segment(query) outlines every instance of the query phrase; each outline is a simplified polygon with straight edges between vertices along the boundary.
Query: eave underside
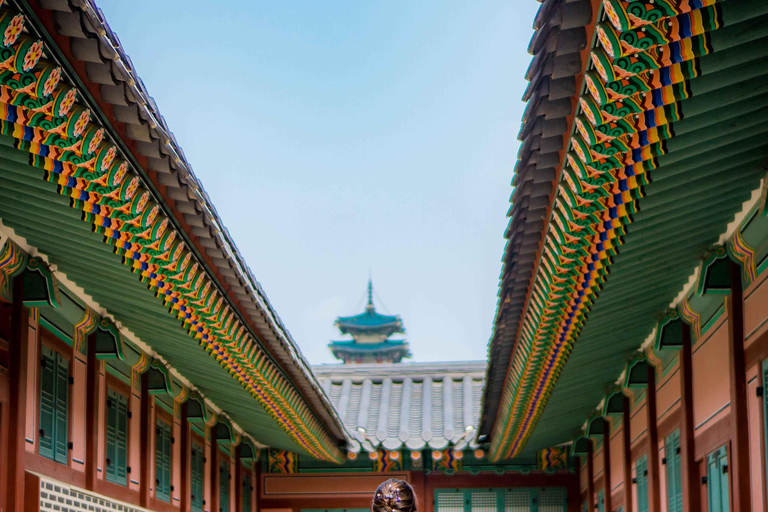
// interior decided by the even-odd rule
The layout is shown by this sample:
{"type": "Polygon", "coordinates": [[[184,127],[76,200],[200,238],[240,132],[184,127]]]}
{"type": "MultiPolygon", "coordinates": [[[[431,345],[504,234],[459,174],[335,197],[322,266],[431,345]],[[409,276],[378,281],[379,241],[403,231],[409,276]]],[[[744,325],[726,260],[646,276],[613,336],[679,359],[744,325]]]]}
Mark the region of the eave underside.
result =
{"type": "MultiPolygon", "coordinates": [[[[609,273],[535,426],[519,456],[531,456],[537,450],[570,440],[622,371],[629,357],[651,333],[659,317],[682,289],[704,254],[719,238],[765,175],[768,153],[766,139],[768,110],[768,5],[750,1],[721,3],[718,8],[723,24],[708,37],[713,51],[696,59],[697,76],[686,80],[691,96],[678,102],[682,119],[669,123],[673,136],[662,141],[663,154],[656,158],[657,167],[650,171],[651,182],[643,187],[643,196],[637,199],[637,212],[632,214],[623,243],[609,266],[609,273]]],[[[500,406],[498,401],[488,400],[485,405],[486,409],[500,406]]],[[[511,333],[505,332],[503,343],[511,344],[511,333]]]]}
{"type": "Polygon", "coordinates": [[[0,220],[28,243],[47,256],[50,262],[144,342],[156,351],[260,443],[296,452],[304,452],[274,421],[271,417],[236,380],[199,346],[139,279],[103,241],[103,236],[91,231],[88,224],[80,218],[82,213],[70,207],[68,198],[57,193],[56,186],[43,180],[43,170],[26,164],[29,155],[13,148],[14,140],[0,135],[0,220]],[[253,404],[244,408],[243,403],[253,404]]]}

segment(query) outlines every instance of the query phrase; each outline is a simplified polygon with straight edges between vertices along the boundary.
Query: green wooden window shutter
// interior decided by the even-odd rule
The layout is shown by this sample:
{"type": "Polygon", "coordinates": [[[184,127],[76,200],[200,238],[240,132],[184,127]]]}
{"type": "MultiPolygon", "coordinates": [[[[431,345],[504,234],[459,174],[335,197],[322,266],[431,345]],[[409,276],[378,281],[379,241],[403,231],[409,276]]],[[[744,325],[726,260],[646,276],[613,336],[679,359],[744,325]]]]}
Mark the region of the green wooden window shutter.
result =
{"type": "Polygon", "coordinates": [[[597,494],[597,508],[598,512],[605,512],[604,507],[604,493],[603,489],[600,489],[597,494]]]}
{"type": "Polygon", "coordinates": [[[680,432],[677,430],[666,438],[665,443],[666,473],[667,496],[668,512],[683,512],[682,503],[682,489],[681,466],[680,443],[680,432]]]}
{"type": "Polygon", "coordinates": [[[171,462],[171,426],[158,418],[156,421],[156,436],[155,475],[156,479],[155,484],[155,497],[161,501],[170,502],[171,462]]]}
{"type": "Polygon", "coordinates": [[[54,460],[59,463],[68,464],[68,417],[69,411],[68,407],[69,389],[69,364],[67,360],[57,353],[56,376],[55,438],[54,449],[54,460]]]}
{"type": "Polygon", "coordinates": [[[221,460],[219,466],[219,508],[220,512],[229,512],[229,491],[230,479],[229,462],[221,460]]]}
{"type": "Polygon", "coordinates": [[[122,485],[127,485],[127,456],[128,400],[125,396],[109,388],[107,403],[107,434],[106,467],[106,479],[111,482],[122,485]]]}
{"type": "Polygon", "coordinates": [[[204,465],[204,448],[195,442],[192,442],[191,449],[191,479],[190,484],[191,500],[191,512],[203,512],[203,493],[204,465]]]}
{"type": "Polygon", "coordinates": [[[241,494],[243,502],[242,503],[242,512],[251,512],[251,485],[250,476],[246,474],[242,478],[242,490],[241,494]]]}
{"type": "Polygon", "coordinates": [[[56,354],[46,346],[42,346],[41,363],[40,395],[39,450],[40,455],[50,459],[54,459],[55,425],[55,405],[56,363],[57,361],[56,354]]]}
{"type": "Polygon", "coordinates": [[[39,437],[39,454],[62,464],[68,464],[68,430],[69,408],[69,361],[46,346],[42,346],[41,357],[40,414],[39,437]]]}
{"type": "Polygon", "coordinates": [[[728,464],[727,451],[725,445],[707,456],[708,473],[707,478],[707,485],[709,512],[729,512],[729,493],[728,464]]]}
{"type": "Polygon", "coordinates": [[[635,464],[636,470],[636,481],[638,509],[638,512],[648,512],[649,508],[648,497],[648,481],[647,460],[647,456],[644,455],[638,459],[635,464]]]}

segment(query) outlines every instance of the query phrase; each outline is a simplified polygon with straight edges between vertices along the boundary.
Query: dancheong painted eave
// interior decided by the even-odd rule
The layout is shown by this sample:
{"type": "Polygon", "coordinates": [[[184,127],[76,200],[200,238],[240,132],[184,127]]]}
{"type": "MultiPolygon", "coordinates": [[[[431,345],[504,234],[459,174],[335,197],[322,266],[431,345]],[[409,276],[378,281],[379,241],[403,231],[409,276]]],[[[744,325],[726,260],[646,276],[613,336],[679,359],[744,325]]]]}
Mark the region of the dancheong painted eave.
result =
{"type": "MultiPolygon", "coordinates": [[[[154,291],[157,299],[190,334],[189,343],[224,367],[222,379],[230,373],[254,399],[254,407],[264,407],[297,446],[320,458],[340,460],[345,433],[335,413],[296,346],[239,253],[166,124],[100,10],[91,2],[43,0],[4,5],[5,36],[2,46],[6,61],[2,81],[3,133],[10,142],[5,158],[20,164],[19,174],[3,175],[10,185],[39,187],[33,183],[19,184],[37,167],[42,188],[59,192],[80,219],[64,221],[62,228],[79,230],[78,221],[105,240],[114,260],[124,263],[137,280],[154,291]]],[[[19,214],[24,194],[4,201],[10,210],[1,214],[5,224],[28,238],[46,217],[41,205],[26,218],[19,214]]],[[[67,232],[62,229],[36,235],[53,240],[67,232]]],[[[64,270],[76,270],[69,264],[57,264],[64,270]]],[[[94,264],[93,258],[85,258],[80,265],[94,264]]],[[[47,253],[56,260],[55,250],[47,253]]]]}
{"type": "Polygon", "coordinates": [[[756,1],[729,2],[660,0],[655,2],[606,0],[594,4],[590,20],[585,11],[572,12],[575,2],[544,1],[533,27],[536,31],[529,48],[535,56],[526,77],[529,81],[517,164],[497,312],[492,339],[480,433],[490,437],[492,458],[506,458],[570,440],[639,344],[651,333],[658,317],[681,290],[693,269],[760,183],[768,157],[764,136],[768,99],[766,88],[768,4],[756,1]],[[579,44],[567,45],[578,34],[579,44]]]}

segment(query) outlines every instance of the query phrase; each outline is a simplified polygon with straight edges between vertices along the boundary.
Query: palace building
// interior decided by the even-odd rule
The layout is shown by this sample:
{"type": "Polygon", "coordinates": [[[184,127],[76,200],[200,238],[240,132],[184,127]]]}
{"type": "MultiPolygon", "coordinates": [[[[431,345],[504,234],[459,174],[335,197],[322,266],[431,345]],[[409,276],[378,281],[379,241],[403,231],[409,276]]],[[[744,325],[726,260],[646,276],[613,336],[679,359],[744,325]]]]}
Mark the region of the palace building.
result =
{"type": "Polygon", "coordinates": [[[371,282],[365,311],[334,323],[346,340],[328,345],[341,364],[309,366],[245,262],[117,38],[92,0],[13,0],[0,7],[0,512],[364,512],[378,483],[392,476],[410,481],[420,498],[419,512],[715,512],[768,511],[768,138],[768,3],[763,0],[543,0],[533,25],[527,81],[497,306],[486,361],[411,363],[402,319],[375,311],[371,282]]]}

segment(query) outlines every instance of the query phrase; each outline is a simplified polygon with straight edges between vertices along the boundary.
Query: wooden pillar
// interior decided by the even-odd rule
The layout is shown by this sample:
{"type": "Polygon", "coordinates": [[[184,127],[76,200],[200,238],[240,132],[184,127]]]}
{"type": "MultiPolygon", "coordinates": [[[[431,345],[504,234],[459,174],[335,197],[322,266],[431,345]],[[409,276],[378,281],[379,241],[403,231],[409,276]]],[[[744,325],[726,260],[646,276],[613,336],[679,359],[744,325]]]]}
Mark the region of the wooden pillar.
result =
{"type": "Polygon", "coordinates": [[[569,484],[567,487],[567,512],[581,512],[581,492],[580,481],[582,457],[578,456],[574,456],[574,467],[575,469],[573,478],[569,480],[569,484]]]}
{"type": "Polygon", "coordinates": [[[587,469],[588,487],[587,491],[588,509],[590,512],[594,509],[596,500],[594,482],[594,466],[593,453],[594,451],[591,439],[587,438],[587,469]]]}
{"type": "Polygon", "coordinates": [[[633,512],[632,489],[632,459],[631,455],[630,402],[628,397],[624,395],[623,400],[622,433],[623,439],[622,445],[624,465],[623,469],[624,491],[624,512],[633,512]]]}
{"type": "Polygon", "coordinates": [[[731,433],[732,447],[731,456],[733,495],[734,511],[751,511],[751,499],[749,453],[749,433],[746,427],[748,423],[746,374],[745,367],[742,274],[740,265],[731,261],[731,293],[727,300],[729,336],[730,389],[732,413],[732,429],[731,433]]]}
{"type": "Polygon", "coordinates": [[[0,472],[0,477],[7,478],[7,512],[23,512],[25,501],[25,447],[27,392],[27,380],[29,328],[29,309],[23,305],[23,274],[16,277],[13,281],[13,301],[11,307],[11,337],[9,345],[9,381],[10,395],[8,417],[8,467],[0,472]]]}
{"type": "Polygon", "coordinates": [[[140,507],[149,508],[150,489],[151,485],[150,477],[151,473],[150,467],[152,462],[152,446],[151,439],[153,431],[150,424],[151,420],[151,398],[148,389],[148,373],[145,372],[141,377],[141,393],[140,416],[141,445],[140,460],[140,507]]]}
{"type": "Polygon", "coordinates": [[[649,512],[661,512],[659,449],[657,422],[656,387],[656,372],[654,367],[649,361],[647,365],[647,372],[648,384],[646,390],[646,401],[648,440],[649,445],[648,462],[648,468],[649,476],[648,480],[649,490],[649,512]]]}
{"type": "Polygon", "coordinates": [[[181,476],[180,483],[180,508],[181,512],[189,512],[191,508],[190,495],[191,495],[190,484],[191,474],[190,451],[190,429],[188,419],[188,412],[187,401],[181,405],[180,465],[181,476]]]}
{"type": "Polygon", "coordinates": [[[681,391],[681,417],[680,438],[682,497],[683,510],[700,510],[699,470],[695,458],[695,448],[693,406],[692,355],[692,343],[690,326],[683,322],[682,335],[682,346],[679,356],[681,391]]]}
{"type": "Polygon", "coordinates": [[[603,462],[604,484],[604,510],[609,511],[613,511],[611,493],[612,485],[611,480],[610,438],[610,423],[607,419],[603,418],[603,426],[604,430],[603,437],[603,462]]]}
{"type": "Polygon", "coordinates": [[[210,430],[211,439],[210,476],[210,491],[211,501],[210,512],[219,512],[219,490],[220,480],[218,454],[218,442],[216,438],[215,431],[216,426],[214,425],[210,430]]]}
{"type": "Polygon", "coordinates": [[[99,361],[96,357],[96,341],[95,334],[91,334],[88,338],[87,343],[86,394],[86,428],[91,434],[86,436],[86,486],[88,490],[94,491],[96,487],[98,459],[98,448],[97,444],[98,440],[99,424],[98,404],[99,384],[99,361]]]}
{"type": "Polygon", "coordinates": [[[259,498],[261,490],[261,468],[262,466],[260,458],[254,460],[253,465],[252,478],[252,482],[254,482],[252,496],[251,508],[252,512],[258,512],[259,498]]]}
{"type": "Polygon", "coordinates": [[[235,468],[234,474],[235,484],[235,491],[234,495],[235,503],[235,512],[242,512],[243,510],[242,476],[242,466],[239,446],[233,448],[235,468]]]}

